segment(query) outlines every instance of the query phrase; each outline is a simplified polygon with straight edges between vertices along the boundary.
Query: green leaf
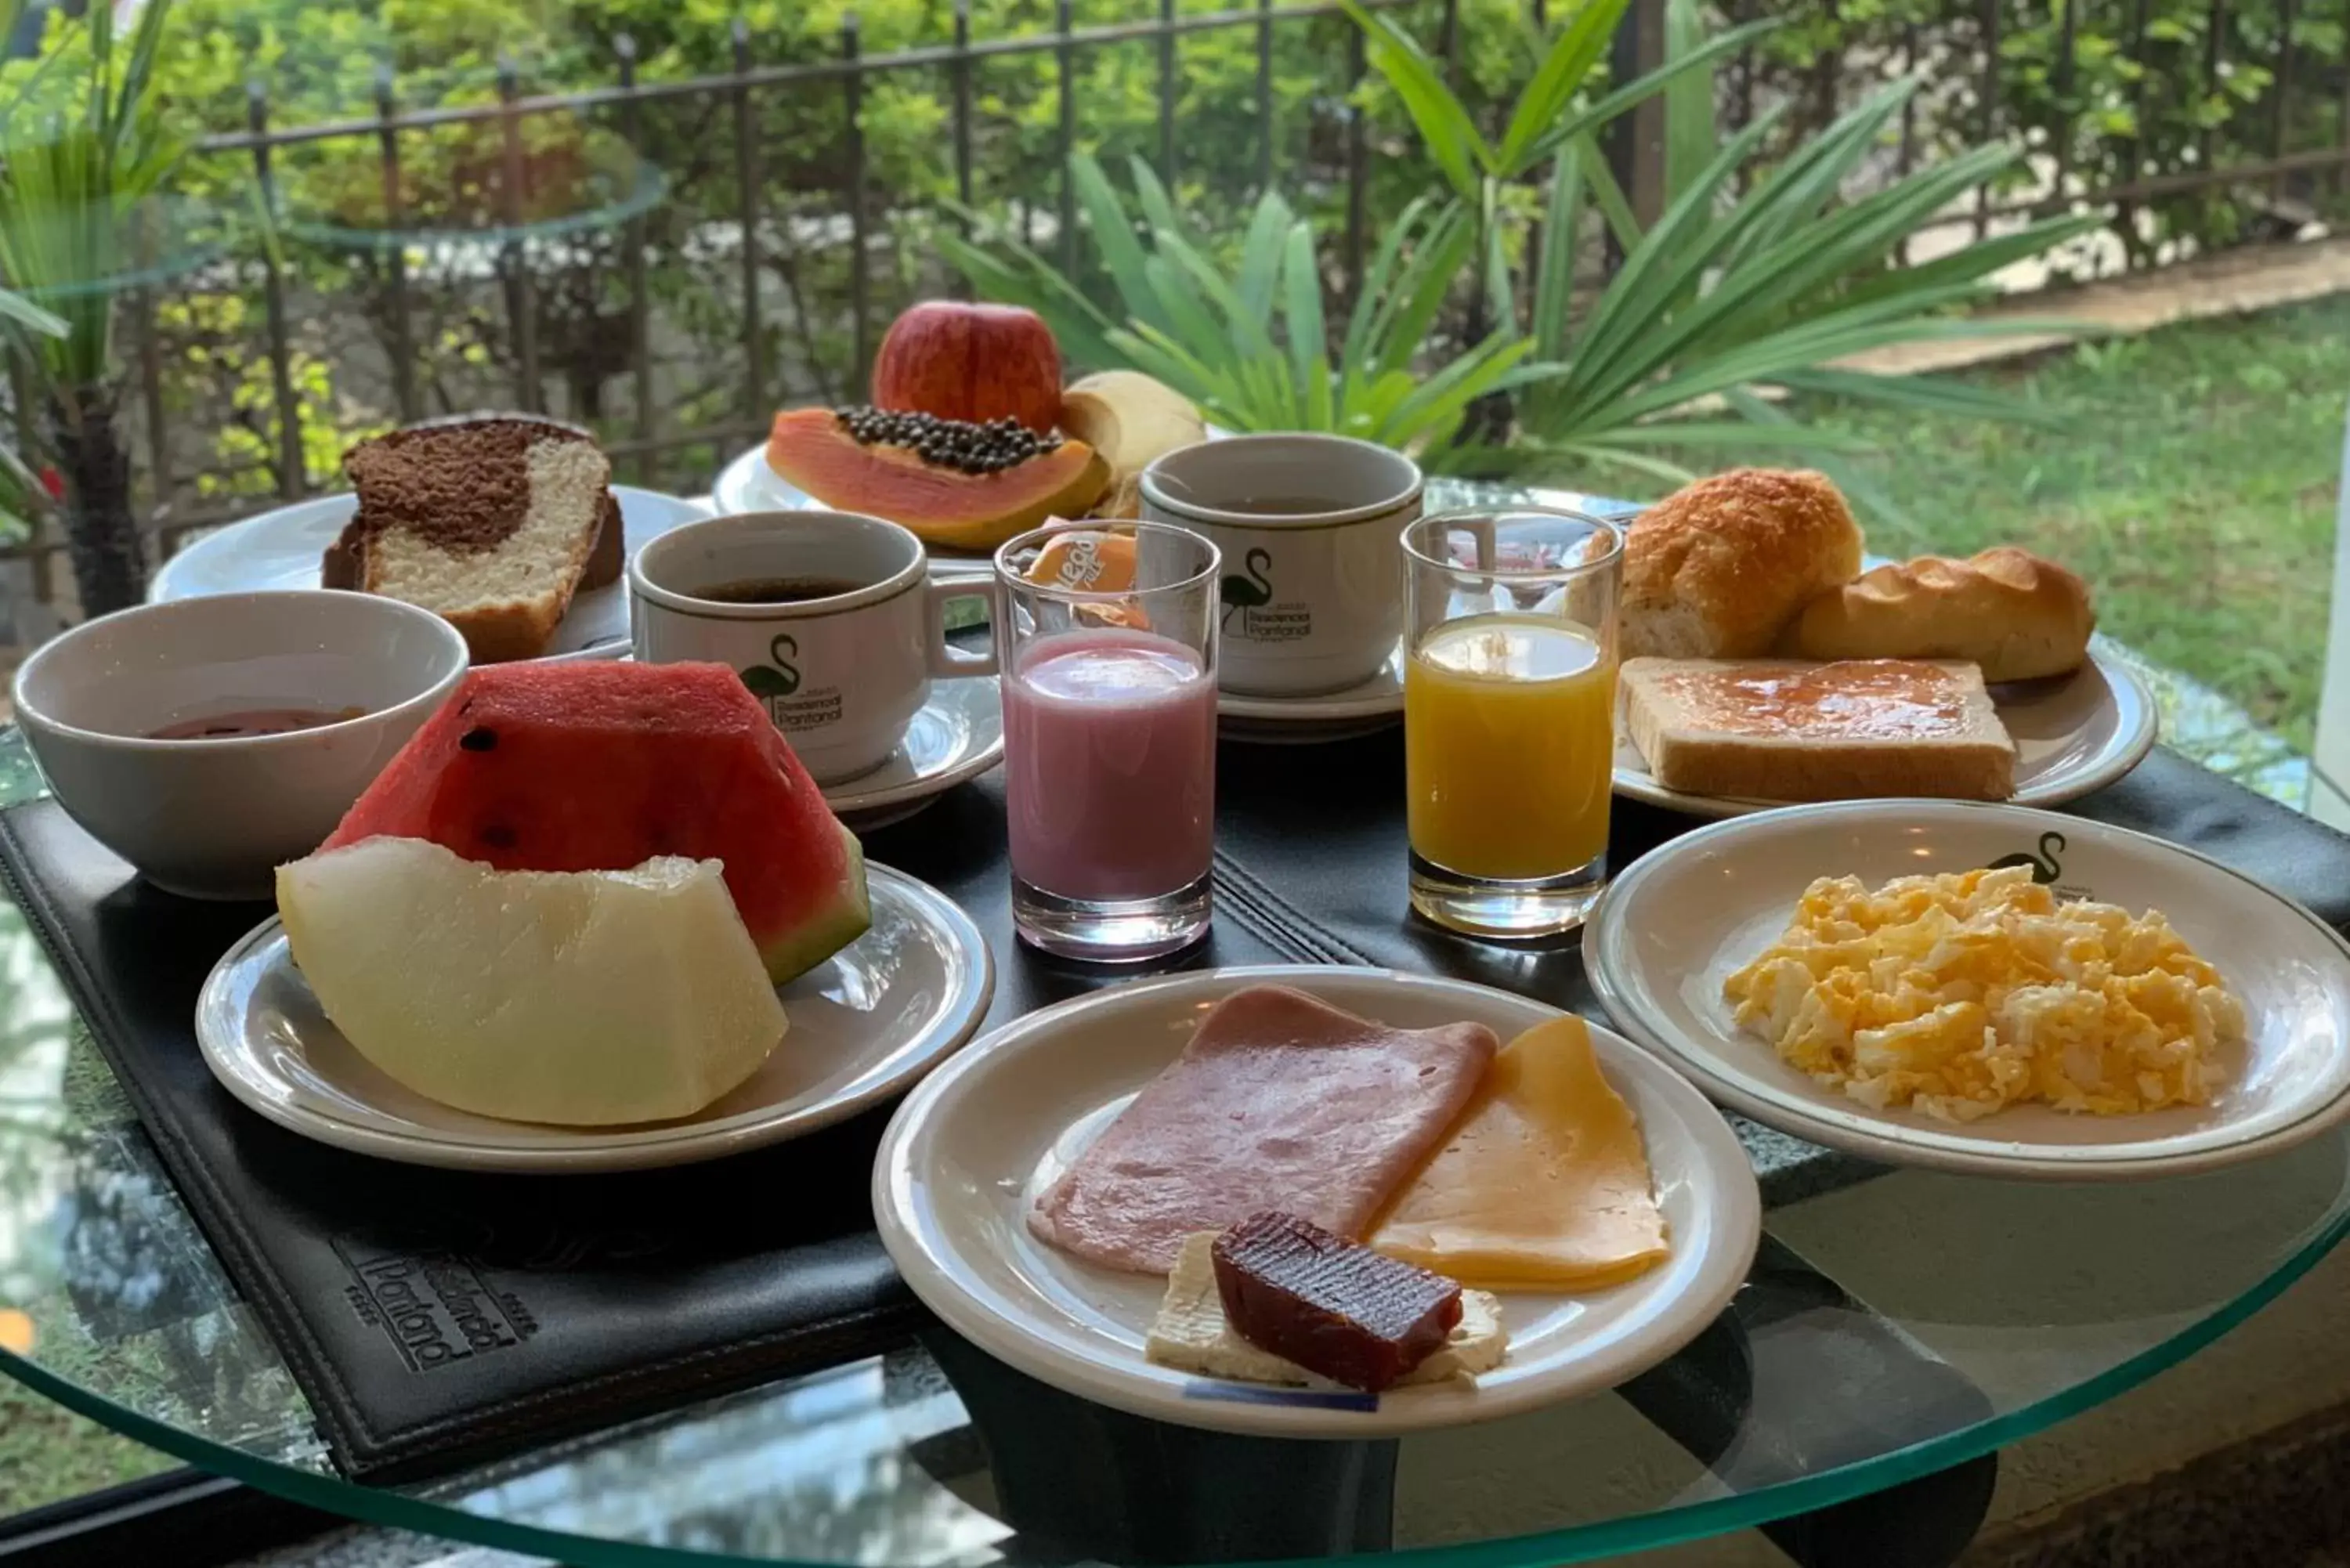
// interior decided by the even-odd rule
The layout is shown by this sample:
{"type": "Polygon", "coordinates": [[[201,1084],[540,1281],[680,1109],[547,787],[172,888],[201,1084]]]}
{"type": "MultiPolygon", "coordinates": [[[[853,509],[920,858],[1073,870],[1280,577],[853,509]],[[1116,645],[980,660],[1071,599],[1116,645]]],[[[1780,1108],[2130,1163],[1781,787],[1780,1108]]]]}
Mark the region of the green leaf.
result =
{"type": "MultiPolygon", "coordinates": [[[[1783,105],[1761,116],[1720,151],[1712,163],[1692,180],[1628,255],[1594,308],[1584,335],[1575,377],[1578,382],[1605,384],[1606,374],[1624,361],[1627,350],[1648,334],[1673,304],[1690,295],[1715,256],[1737,232],[1736,217],[1717,224],[1710,220],[1717,193],[1725,189],[1750,154],[1774,128],[1788,106],[1783,105]]],[[[1637,379],[1641,370],[1628,366],[1617,379],[1637,379]]]]}
{"type": "MultiPolygon", "coordinates": [[[[1785,430],[1742,421],[1711,421],[1693,419],[1660,419],[1607,431],[1588,433],[1577,438],[1583,445],[1596,447],[1669,447],[1735,452],[1785,450],[1790,439],[1785,430]]],[[[1804,439],[1809,450],[1866,454],[1880,450],[1872,441],[1849,433],[1806,431],[1804,439]]]]}
{"type": "Polygon", "coordinates": [[[1535,456],[1571,457],[1600,468],[1614,468],[1635,472],[1677,486],[1688,483],[1698,476],[1684,467],[1635,450],[1596,445],[1580,441],[1539,441],[1527,443],[1528,452],[1535,456]]]}
{"type": "Polygon", "coordinates": [[[1528,155],[1539,138],[1565,112],[1614,37],[1628,0],[1583,0],[1552,41],[1529,84],[1520,97],[1494,161],[1494,172],[1504,178],[1519,178],[1540,161],[1528,155]]]}
{"type": "Polygon", "coordinates": [[[1356,367],[1367,364],[1375,323],[1388,296],[1390,279],[1409,241],[1416,234],[1431,204],[1427,197],[1415,198],[1391,225],[1362,273],[1341,350],[1341,365],[1350,380],[1357,373],[1356,367]]]}
{"type": "Polygon", "coordinates": [[[63,318],[5,289],[0,289],[0,317],[26,330],[51,337],[63,337],[69,328],[63,318]]]}
{"type": "Polygon", "coordinates": [[[1380,425],[1378,439],[1398,445],[1405,444],[1430,423],[1455,413],[1488,392],[1499,377],[1532,351],[1532,340],[1497,333],[1475,348],[1421,381],[1396,406],[1380,425]]]}
{"type": "Polygon", "coordinates": [[[1242,257],[1236,289],[1244,308],[1261,324],[1268,320],[1275,288],[1281,275],[1285,237],[1294,218],[1290,208],[1275,192],[1268,189],[1260,199],[1243,244],[1242,257]]]}
{"type": "Polygon", "coordinates": [[[1777,27],[1778,23],[1765,20],[1727,29],[1681,58],[1672,60],[1602,98],[1581,111],[1556,121],[1525,149],[1522,162],[1527,169],[1534,166],[1565,144],[1590,133],[1687,74],[1708,70],[1713,63],[1732,54],[1777,27]]]}
{"type": "MultiPolygon", "coordinates": [[[[1664,91],[1664,190],[1667,202],[1679,196],[1712,161],[1718,149],[1715,120],[1715,79],[1711,69],[1698,67],[1675,77],[1664,91]]],[[[1664,57],[1669,61],[1683,60],[1701,51],[1707,26],[1700,0],[1666,0],[1664,57]]]]}
{"type": "MultiPolygon", "coordinates": [[[[1153,254],[1145,261],[1146,275],[1172,320],[1170,336],[1181,342],[1187,350],[1205,363],[1222,357],[1230,340],[1191,284],[1181,263],[1163,254],[1153,254]]],[[[1162,234],[1158,237],[1162,252],[1169,237],[1162,234]]]]}
{"type": "Polygon", "coordinates": [[[1620,248],[1628,254],[1639,246],[1643,232],[1627,199],[1610,169],[1587,136],[1573,142],[1579,155],[1579,163],[1588,183],[1595,205],[1599,209],[1620,248]]]}
{"type": "Polygon", "coordinates": [[[1490,320],[1514,332],[1520,329],[1515,290],[1507,254],[1506,238],[1499,210],[1501,189],[1499,182],[1489,180],[1482,183],[1479,229],[1483,240],[1483,275],[1481,281],[1490,320]]]}
{"type": "Polygon", "coordinates": [[[2073,422],[2064,412],[2001,390],[1931,375],[1883,375],[1829,368],[1781,373],[1777,382],[1787,389],[1951,417],[2002,421],[2055,430],[2067,429],[2073,422]]]}
{"type": "Polygon", "coordinates": [[[1417,43],[1386,16],[1365,9],[1357,0],[1340,0],[1343,7],[1367,36],[1367,62],[1387,80],[1416,126],[1427,149],[1458,197],[1467,202],[1475,200],[1480,172],[1494,171],[1496,159],[1477,131],[1466,109],[1444,82],[1440,71],[1417,43]]]}
{"type": "Polygon", "coordinates": [[[1093,241],[1118,293],[1127,316],[1164,327],[1170,324],[1164,310],[1149,283],[1144,267],[1144,253],[1127,210],[1096,160],[1082,151],[1071,154],[1068,171],[1078,203],[1086,214],[1093,241]]]}
{"type": "Polygon", "coordinates": [[[1229,280],[1180,234],[1162,231],[1154,235],[1158,254],[1153,259],[1170,258],[1187,273],[1201,297],[1224,316],[1225,334],[1234,354],[1243,359],[1273,357],[1277,352],[1263,313],[1252,313],[1229,280]]]}
{"type": "Polygon", "coordinates": [[[1388,299],[1374,318],[1368,343],[1367,366],[1376,376],[1404,369],[1421,353],[1436,317],[1469,257],[1475,237],[1471,223],[1457,202],[1444,208],[1404,259],[1393,280],[1388,299]]]}
{"type": "Polygon", "coordinates": [[[1538,254],[1531,332],[1539,352],[1558,358],[1565,353],[1575,265],[1579,247],[1584,192],[1580,143],[1565,148],[1554,161],[1538,254]]]}
{"type": "Polygon", "coordinates": [[[1163,184],[1149,163],[1138,155],[1130,158],[1130,169],[1138,200],[1148,224],[1155,234],[1184,233],[1184,224],[1163,184]]]}
{"type": "Polygon", "coordinates": [[[1322,305],[1322,280],[1309,224],[1299,221],[1289,229],[1284,279],[1286,292],[1285,326],[1295,385],[1304,399],[1300,410],[1300,429],[1321,431],[1329,429],[1332,419],[1329,369],[1326,358],[1326,329],[1322,305]]]}

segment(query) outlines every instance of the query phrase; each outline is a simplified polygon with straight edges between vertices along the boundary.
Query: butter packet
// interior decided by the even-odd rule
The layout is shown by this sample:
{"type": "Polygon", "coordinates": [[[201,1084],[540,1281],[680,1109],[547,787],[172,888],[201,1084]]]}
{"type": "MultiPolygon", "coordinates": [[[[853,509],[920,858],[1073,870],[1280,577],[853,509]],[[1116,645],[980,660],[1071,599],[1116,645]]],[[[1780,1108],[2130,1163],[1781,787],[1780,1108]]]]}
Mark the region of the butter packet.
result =
{"type": "MultiPolygon", "coordinates": [[[[1074,529],[1047,542],[1025,575],[1029,581],[1041,585],[1093,593],[1121,594],[1133,589],[1137,572],[1136,542],[1132,534],[1108,529],[1074,529]]],[[[1149,629],[1148,617],[1139,605],[1130,600],[1121,603],[1090,602],[1072,606],[1072,618],[1082,624],[1149,629]]]]}

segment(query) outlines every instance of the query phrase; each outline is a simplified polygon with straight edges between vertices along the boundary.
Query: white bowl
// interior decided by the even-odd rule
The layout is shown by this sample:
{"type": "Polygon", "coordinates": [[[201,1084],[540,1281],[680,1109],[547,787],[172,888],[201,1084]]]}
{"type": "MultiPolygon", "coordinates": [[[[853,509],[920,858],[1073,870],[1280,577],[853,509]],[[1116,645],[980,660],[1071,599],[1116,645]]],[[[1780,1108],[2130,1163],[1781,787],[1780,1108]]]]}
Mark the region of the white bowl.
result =
{"type": "Polygon", "coordinates": [[[275,867],[313,851],[395,753],[454,690],[469,665],[463,636],[439,616],[399,601],[361,593],[308,590],[230,594],[140,606],[87,622],[39,649],[19,668],[12,688],[16,716],[60,805],[80,826],[161,888],[201,899],[268,898],[275,867]],[[285,708],[363,711],[360,716],[307,730],[265,736],[193,740],[151,740],[154,731],[192,718],[285,708]]]}

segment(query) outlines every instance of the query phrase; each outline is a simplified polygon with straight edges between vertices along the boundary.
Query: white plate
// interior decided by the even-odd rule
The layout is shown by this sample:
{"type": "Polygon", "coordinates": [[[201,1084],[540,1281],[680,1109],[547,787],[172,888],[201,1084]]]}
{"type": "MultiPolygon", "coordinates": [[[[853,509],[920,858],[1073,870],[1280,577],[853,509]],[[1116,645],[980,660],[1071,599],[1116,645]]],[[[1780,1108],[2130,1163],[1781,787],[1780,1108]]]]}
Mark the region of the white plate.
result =
{"type": "MultiPolygon", "coordinates": [[[[2017,746],[2016,789],[2010,804],[2046,807],[2071,801],[2121,779],[2140,763],[2157,741],[2159,717],[2152,692],[2129,665],[2093,649],[2090,662],[2072,676],[1991,688],[1994,705],[2017,746]]],[[[1615,794],[1690,815],[1719,819],[1773,808],[1785,803],[1684,794],[1659,785],[1624,726],[1619,722],[1613,782],[1615,794]]]]}
{"type": "Polygon", "coordinates": [[[1712,825],[1675,839],[1639,859],[1609,889],[1593,915],[1585,951],[1596,990],[1619,1028],[1687,1070],[1713,1098],[1793,1135],[1890,1163],[2039,1179],[2131,1179],[2223,1167],[2314,1137],[2350,1116],[2350,945],[2304,908],[2201,855],[2126,829],[2007,805],[1934,801],[1870,801],[1791,807],[1712,825]],[[2180,935],[2214,966],[2245,1005],[2251,1040],[2211,1106],[2114,1116],[2073,1116],[2039,1105],[2014,1106],[1971,1124],[1953,1126],[1912,1110],[1874,1111],[1781,1061],[1770,1043],[1735,1026],[1721,982],[1772,942],[1813,877],[1850,873],[1875,886],[1895,876],[1972,869],[2017,853],[2054,864],[2056,890],[2167,914],[2180,935]]]}
{"type": "Polygon", "coordinates": [[[971,1037],[993,994],[992,961],[983,936],[962,909],[930,887],[885,867],[868,866],[874,924],[866,936],[783,990],[790,1027],[776,1053],[745,1085],[690,1119],[627,1128],[567,1128],[489,1119],[442,1106],[403,1088],[361,1057],[326,1018],[293,961],[280,922],[273,917],[230,950],[209,975],[197,1004],[197,1035],[208,1066],[232,1094],[267,1119],[324,1143],[397,1161],[452,1168],[574,1173],[652,1168],[715,1158],[813,1132],[889,1096],[926,1073],[971,1037]]]}
{"type": "MultiPolygon", "coordinates": [[[[173,556],[153,575],[147,597],[159,601],[237,591],[317,587],[321,556],[356,513],[356,497],[347,493],[295,504],[225,526],[195,541],[173,556]]],[[[556,628],[546,659],[616,659],[628,651],[630,633],[625,576],[608,586],[578,594],[556,628]]],[[[663,493],[614,484],[629,551],[680,524],[710,514],[700,504],[663,493]]]]}
{"type": "Polygon", "coordinates": [[[912,815],[948,788],[987,773],[1002,761],[1004,744],[999,680],[993,676],[932,681],[929,700],[913,718],[903,742],[879,769],[823,789],[826,800],[854,831],[881,826],[912,815]]]}
{"type": "Polygon", "coordinates": [[[1671,1257],[1636,1281],[1575,1297],[1516,1293],[1501,1297],[1512,1343],[1503,1366],[1475,1380],[1365,1396],[1229,1384],[1156,1366],[1144,1357],[1145,1334],[1164,1292],[1164,1278],[1105,1271],[1040,1243],[1024,1223],[1033,1196],[1181,1050],[1205,1007],[1230,992],[1266,981],[1297,986],[1336,1005],[1405,1028],[1473,1019],[1508,1038],[1557,1012],[1518,996],[1459,981],[1357,968],[1271,966],[1224,970],[1119,986],[1035,1012],[991,1033],[918,1088],[895,1116],[876,1159],[873,1188],[877,1221],[887,1249],[918,1296],[957,1333],[1017,1368],[1076,1395],[1149,1417],[1217,1430],[1294,1437],[1370,1438],[1488,1419],[1610,1388],[1669,1355],[1714,1320],[1743,1281],[1760,1234],[1760,1199],[1749,1160],[1721,1116],[1671,1070],[1602,1027],[1591,1031],[1603,1070],[1638,1116],[1672,1241],[1671,1257]]]}
{"type": "MultiPolygon", "coordinates": [[[[712,488],[712,501],[720,514],[777,510],[820,509],[820,504],[775,472],[766,461],[764,442],[739,455],[723,470],[712,488]]],[[[931,575],[940,578],[992,576],[992,556],[985,554],[961,554],[932,549],[929,551],[931,575]]]]}

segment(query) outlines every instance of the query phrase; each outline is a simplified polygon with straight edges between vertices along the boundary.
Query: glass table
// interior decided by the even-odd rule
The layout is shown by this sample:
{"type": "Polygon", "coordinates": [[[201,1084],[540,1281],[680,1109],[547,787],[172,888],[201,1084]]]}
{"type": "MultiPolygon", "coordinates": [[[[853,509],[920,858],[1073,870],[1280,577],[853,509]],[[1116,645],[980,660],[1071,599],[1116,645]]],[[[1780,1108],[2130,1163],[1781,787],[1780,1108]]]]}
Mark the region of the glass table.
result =
{"type": "MultiPolygon", "coordinates": [[[[182,1207],[17,910],[0,904],[0,1369],[65,1406],[188,1462],[345,1517],[549,1556],[582,1568],[770,1561],[889,1565],[1319,1557],[1372,1550],[1493,1568],[1582,1561],[1762,1524],[1792,1547],[1840,1527],[1877,1532],[1891,1563],[1949,1561],[1982,1517],[1993,1450],[2114,1397],[2239,1324],[2324,1255],[2350,1226],[2350,1132],[2229,1172],[2116,1187],[2057,1187],[1896,1172],[1773,1210],[1763,1256],[1738,1304],[1689,1350],[1612,1396],[1392,1444],[1288,1444],[1210,1437],[1113,1415],[1024,1380],[945,1335],[433,1481],[397,1487],[355,1485],[334,1473],[302,1394],[182,1207]]],[[[14,731],[0,738],[0,805],[33,798],[43,787],[14,731]]]]}

